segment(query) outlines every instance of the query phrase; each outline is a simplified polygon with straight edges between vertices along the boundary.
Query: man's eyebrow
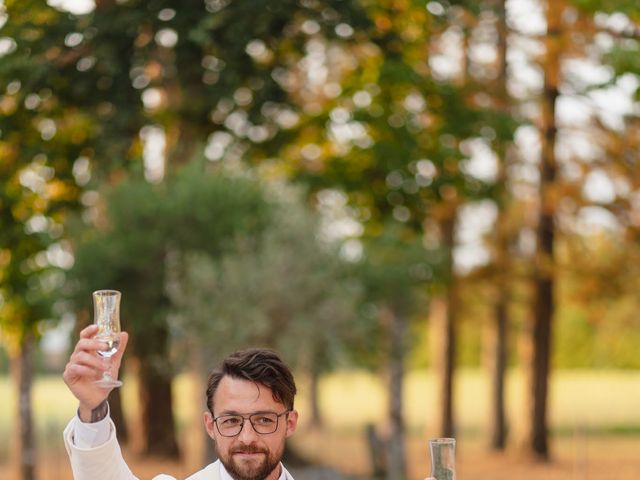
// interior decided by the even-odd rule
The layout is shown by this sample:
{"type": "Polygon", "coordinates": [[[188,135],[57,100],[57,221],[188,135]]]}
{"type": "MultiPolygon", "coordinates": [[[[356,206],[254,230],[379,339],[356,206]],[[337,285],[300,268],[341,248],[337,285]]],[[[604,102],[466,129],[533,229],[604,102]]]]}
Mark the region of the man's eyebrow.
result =
{"type": "Polygon", "coordinates": [[[241,415],[240,413],[234,410],[224,410],[220,412],[218,416],[229,415],[241,415]]]}
{"type": "Polygon", "coordinates": [[[260,410],[244,413],[234,410],[224,410],[217,416],[230,415],[244,416],[247,417],[252,415],[261,414],[276,414],[278,413],[272,410],[260,410]]]}

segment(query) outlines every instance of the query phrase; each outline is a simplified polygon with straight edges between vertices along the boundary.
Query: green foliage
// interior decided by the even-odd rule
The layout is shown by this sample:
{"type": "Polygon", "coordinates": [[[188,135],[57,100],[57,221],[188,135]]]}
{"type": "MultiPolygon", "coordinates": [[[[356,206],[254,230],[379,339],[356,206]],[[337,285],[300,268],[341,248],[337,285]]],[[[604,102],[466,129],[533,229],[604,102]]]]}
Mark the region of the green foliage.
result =
{"type": "Polygon", "coordinates": [[[611,13],[622,12],[628,14],[631,18],[638,19],[638,13],[637,2],[634,0],[570,0],[572,4],[585,11],[591,13],[600,12],[611,13]]]}
{"type": "Polygon", "coordinates": [[[502,111],[477,105],[473,97],[483,86],[470,84],[464,87],[434,78],[425,55],[430,49],[436,29],[431,23],[433,19],[421,3],[365,2],[366,12],[376,26],[366,31],[366,41],[334,47],[349,59],[349,67],[337,72],[343,93],[333,99],[317,99],[322,111],[305,115],[299,128],[301,147],[285,150],[284,155],[292,176],[311,185],[312,189],[337,188],[346,191],[357,218],[365,225],[366,233],[374,236],[394,223],[422,233],[425,218],[442,217],[444,210],[450,211],[454,204],[491,195],[492,187],[464,173],[463,163],[468,157],[463,148],[464,140],[485,138],[490,147],[511,139],[517,122],[502,111]],[[300,162],[298,157],[306,155],[304,144],[320,147],[315,158],[300,162]]]}
{"type": "Polygon", "coordinates": [[[16,353],[27,334],[38,335],[37,323],[53,316],[51,309],[63,280],[60,268],[66,266],[58,254],[64,251],[62,239],[66,217],[79,207],[80,189],[73,174],[73,163],[82,150],[86,129],[84,115],[60,102],[51,79],[55,76],[55,67],[47,63],[41,55],[50,40],[43,35],[51,23],[66,24],[66,17],[38,2],[6,2],[5,7],[10,19],[2,28],[2,34],[12,45],[0,62],[0,325],[2,329],[2,341],[8,345],[12,354],[16,353]]]}
{"type": "Polygon", "coordinates": [[[589,322],[584,312],[574,307],[575,308],[565,308],[558,312],[558,318],[556,336],[554,347],[555,354],[553,360],[555,366],[562,368],[583,368],[594,367],[598,365],[602,359],[598,359],[596,353],[595,348],[597,344],[597,330],[593,324],[589,322]]]}
{"type": "Polygon", "coordinates": [[[637,345],[640,338],[638,331],[638,322],[634,319],[637,308],[633,299],[621,298],[607,313],[605,318],[596,324],[591,318],[593,312],[586,311],[587,305],[572,305],[562,308],[558,315],[558,327],[555,338],[553,363],[557,368],[588,368],[599,369],[606,368],[629,369],[640,369],[640,359],[637,354],[637,345]]]}
{"type": "Polygon", "coordinates": [[[188,252],[177,263],[170,291],[175,307],[174,324],[188,350],[196,348],[206,370],[224,354],[253,344],[276,348],[294,364],[303,368],[320,370],[328,367],[345,356],[345,345],[360,341],[357,307],[361,293],[357,280],[339,258],[335,248],[319,239],[318,225],[311,212],[300,204],[299,195],[289,192],[279,195],[274,205],[274,215],[257,242],[241,236],[224,255],[188,252]]]}
{"type": "MultiPolygon", "coordinates": [[[[169,144],[169,168],[191,156],[193,148],[218,129],[230,135],[229,153],[241,144],[247,159],[256,161],[307,141],[308,128],[318,129],[318,144],[335,143],[325,124],[336,107],[346,109],[369,133],[373,145],[352,145],[350,156],[330,154],[321,170],[308,171],[304,165],[293,167],[293,177],[308,179],[315,189],[327,186],[345,188],[369,234],[376,237],[381,226],[398,222],[420,232],[422,220],[445,195],[482,195],[486,188],[461,174],[459,163],[465,158],[458,147],[465,138],[479,134],[480,127],[491,120],[465,101],[464,93],[449,84],[431,81],[423,58],[431,37],[429,31],[415,25],[429,25],[434,20],[419,3],[404,5],[345,2],[259,2],[147,2],[101,3],[95,11],[79,18],[42,5],[36,20],[29,18],[29,3],[9,3],[10,29],[6,33],[21,40],[5,65],[22,65],[31,57],[36,60],[32,71],[16,70],[15,76],[30,79],[25,95],[33,90],[54,92],[66,118],[76,118],[75,124],[82,126],[75,152],[66,152],[69,159],[82,155],[92,160],[93,181],[116,168],[140,161],[138,133],[143,125],[153,122],[164,126],[169,144]],[[292,79],[303,72],[311,44],[326,46],[356,60],[354,71],[334,72],[345,94],[323,101],[322,93],[292,88],[292,79]],[[417,165],[421,159],[432,163],[438,174],[416,187],[417,165]],[[281,126],[281,112],[294,111],[304,118],[294,133],[281,126]],[[373,99],[370,108],[354,108],[350,95],[369,88],[373,99]],[[162,101],[155,107],[144,107],[141,96],[153,88],[162,93],[162,101]],[[406,107],[411,94],[426,101],[425,112],[406,107]],[[248,132],[262,126],[268,134],[266,140],[254,141],[248,132]],[[339,25],[352,27],[353,34],[340,34],[339,25]],[[247,119],[242,125],[227,122],[230,117],[247,119]],[[175,34],[175,43],[162,41],[162,36],[175,34]],[[317,102],[321,111],[306,109],[317,102]],[[398,175],[403,182],[390,182],[398,175]]],[[[132,201],[149,207],[147,216],[154,217],[153,193],[145,186],[132,201]]],[[[200,217],[196,215],[182,221],[180,242],[191,242],[189,234],[200,217]]],[[[121,211],[123,221],[147,223],[145,214],[131,220],[121,211]]],[[[145,242],[154,242],[152,233],[136,247],[145,251],[145,242]]],[[[292,165],[299,164],[299,155],[293,150],[292,165]]]]}
{"type": "Polygon", "coordinates": [[[426,227],[455,216],[456,207],[464,202],[493,195],[493,186],[465,173],[464,162],[469,158],[463,144],[470,139],[481,139],[491,148],[512,138],[517,122],[503,111],[476,103],[474,95],[487,89],[484,85],[464,85],[434,78],[426,52],[432,51],[435,35],[441,24],[418,2],[362,2],[372,25],[351,43],[336,45],[329,41],[322,43],[346,59],[334,75],[341,88],[341,94],[334,97],[318,95],[314,110],[301,105],[302,118],[291,141],[296,142],[281,154],[289,176],[310,186],[312,192],[335,188],[346,193],[351,214],[362,226],[363,259],[361,273],[364,279],[369,302],[363,307],[363,315],[368,322],[368,338],[355,353],[360,361],[369,365],[378,365],[386,353],[382,347],[388,334],[379,320],[382,310],[392,308],[399,315],[415,316],[417,310],[428,310],[425,292],[445,288],[451,278],[444,267],[446,255],[435,248],[426,249],[422,243],[427,235],[443,251],[442,239],[426,227]]]}
{"type": "MultiPolygon", "coordinates": [[[[123,292],[122,311],[124,328],[132,333],[134,351],[144,355],[148,346],[154,344],[148,340],[152,329],[166,330],[170,301],[166,293],[167,275],[171,259],[187,252],[198,251],[220,256],[238,236],[249,238],[260,233],[270,213],[260,186],[256,182],[218,172],[205,172],[203,162],[193,162],[163,185],[153,185],[141,178],[134,178],[124,181],[106,195],[106,226],[79,233],[75,264],[69,275],[68,290],[76,305],[88,307],[92,291],[101,288],[117,288],[123,292]]],[[[162,341],[168,348],[168,337],[162,341]]]]}
{"type": "Polygon", "coordinates": [[[390,225],[380,236],[367,238],[364,243],[364,257],[360,264],[361,275],[367,287],[368,299],[376,303],[380,302],[389,304],[404,314],[414,313],[417,306],[424,304],[425,299],[415,294],[421,290],[426,293],[427,284],[435,278],[442,267],[442,258],[439,252],[426,250],[419,239],[409,231],[403,231],[396,226],[390,225]]]}
{"type": "Polygon", "coordinates": [[[445,278],[444,269],[445,255],[441,248],[425,248],[423,241],[411,230],[390,222],[377,236],[368,235],[362,239],[363,257],[355,264],[357,275],[364,287],[364,302],[359,310],[366,333],[358,344],[352,346],[351,355],[359,365],[373,369],[379,368],[384,364],[389,353],[388,349],[389,326],[381,322],[381,309],[390,309],[394,314],[407,320],[410,333],[405,340],[407,353],[420,349],[417,362],[422,366],[427,347],[421,341],[423,337],[425,314],[429,310],[430,298],[436,284],[445,278]]]}
{"type": "Polygon", "coordinates": [[[618,76],[629,73],[640,75],[640,44],[637,40],[627,42],[623,45],[618,46],[614,48],[606,55],[605,59],[614,69],[616,76],[618,76]]]}
{"type": "MultiPolygon", "coordinates": [[[[82,191],[120,182],[126,170],[141,171],[140,129],[149,124],[161,125],[167,137],[168,183],[154,186],[139,178],[120,183],[106,201],[106,225],[79,235],[75,266],[68,287],[89,312],[90,291],[110,284],[123,286],[125,321],[165,323],[167,266],[194,256],[205,260],[187,260],[194,274],[216,279],[224,265],[218,259],[235,252],[224,266],[230,272],[244,269],[243,258],[259,261],[287,238],[262,237],[274,206],[249,179],[204,175],[204,162],[178,168],[216,132],[228,135],[219,162],[230,163],[241,157],[267,175],[283,175],[309,185],[310,197],[327,188],[343,190],[347,194],[349,214],[363,225],[363,262],[357,266],[366,283],[360,321],[368,324],[371,340],[364,350],[375,351],[379,335],[376,307],[388,302],[413,313],[424,299],[425,284],[446,286],[449,279],[440,266],[445,253],[424,248],[422,237],[437,238],[427,227],[454,214],[458,205],[480,198],[493,198],[499,188],[465,173],[465,141],[479,140],[496,152],[512,140],[517,121],[493,97],[494,81],[469,78],[455,82],[436,77],[427,58],[442,31],[451,27],[471,30],[476,15],[493,8],[475,1],[440,1],[443,15],[431,15],[424,2],[368,1],[156,1],[98,2],[98,9],[79,17],[52,8],[44,2],[6,0],[7,19],[1,35],[16,42],[0,60],[0,320],[5,334],[11,328],[35,331],[38,321],[51,316],[51,303],[62,283],[60,265],[43,259],[65,242],[64,222],[80,205],[82,191]],[[320,52],[327,77],[315,85],[309,61],[320,52]],[[143,95],[159,91],[159,104],[145,107],[143,95]],[[47,228],[31,229],[43,216],[47,228]],[[30,186],[24,183],[28,174],[38,181],[30,186]],[[175,44],[161,39],[175,33],[175,44]],[[152,304],[159,314],[146,310],[152,304]]],[[[581,338],[584,346],[558,356],[559,365],[582,365],[597,347],[592,336],[606,327],[593,319],[594,312],[615,311],[620,318],[607,325],[625,327],[630,320],[615,298],[624,266],[608,269],[592,266],[579,273],[560,313],[559,346],[570,345],[571,334],[581,338]],[[607,299],[596,306],[595,298],[605,292],[607,299]]],[[[603,59],[618,76],[640,72],[637,39],[617,37],[603,59]]],[[[623,12],[635,22],[638,12],[635,0],[574,0],[582,14],[623,12]]],[[[602,350],[598,362],[633,363],[628,336],[615,348],[602,350]]],[[[489,318],[490,310],[473,306],[483,299],[465,297],[468,318],[489,318]]],[[[478,336],[464,357],[466,364],[480,355],[478,336]]],[[[278,277],[276,266],[264,267],[264,278],[278,277]]],[[[591,33],[571,37],[580,48],[591,33]]]]}
{"type": "Polygon", "coordinates": [[[564,266],[561,279],[563,287],[559,292],[558,328],[555,361],[559,367],[595,367],[637,368],[640,364],[636,351],[637,331],[640,324],[637,318],[638,303],[635,292],[637,288],[637,252],[614,236],[605,234],[585,236],[567,236],[560,245],[560,258],[564,266]]]}
{"type": "MultiPolygon", "coordinates": [[[[569,369],[638,368],[640,359],[637,354],[637,335],[640,325],[636,313],[638,309],[637,291],[636,251],[612,235],[565,235],[557,243],[559,267],[557,271],[558,284],[552,362],[554,368],[569,369]]],[[[496,287],[481,276],[471,275],[460,283],[460,296],[463,300],[460,315],[461,323],[458,354],[459,366],[482,366],[486,332],[493,322],[493,312],[496,287]]],[[[517,271],[510,279],[509,366],[520,365],[527,355],[520,338],[528,333],[531,320],[529,310],[531,292],[526,274],[517,271]]],[[[428,364],[428,358],[418,357],[415,362],[422,367],[428,364]]],[[[423,338],[420,346],[425,349],[429,338],[423,338]]]]}
{"type": "Polygon", "coordinates": [[[231,247],[237,236],[241,236],[246,241],[250,241],[259,235],[270,221],[272,205],[259,182],[248,175],[245,177],[226,174],[221,170],[206,174],[208,160],[200,159],[180,171],[175,178],[169,182],[164,215],[170,220],[167,236],[175,248],[186,251],[202,251],[214,256],[219,256],[231,247]]]}
{"type": "Polygon", "coordinates": [[[35,130],[36,138],[41,137],[36,127],[39,120],[49,119],[54,122],[56,129],[53,134],[47,134],[47,154],[67,144],[75,148],[59,153],[66,155],[65,161],[71,165],[79,156],[100,158],[100,162],[94,165],[94,174],[103,173],[110,167],[121,166],[128,157],[127,152],[143,124],[140,95],[130,82],[129,73],[133,67],[130,63],[134,53],[127,43],[135,32],[129,26],[129,35],[119,32],[110,36],[101,36],[105,29],[98,19],[98,25],[88,24],[88,17],[77,17],[57,10],[42,2],[7,2],[8,21],[1,31],[16,42],[16,48],[0,62],[0,91],[7,85],[20,85],[12,109],[17,109],[0,127],[5,134],[15,130],[22,137],[29,137],[29,131],[35,130]]]}

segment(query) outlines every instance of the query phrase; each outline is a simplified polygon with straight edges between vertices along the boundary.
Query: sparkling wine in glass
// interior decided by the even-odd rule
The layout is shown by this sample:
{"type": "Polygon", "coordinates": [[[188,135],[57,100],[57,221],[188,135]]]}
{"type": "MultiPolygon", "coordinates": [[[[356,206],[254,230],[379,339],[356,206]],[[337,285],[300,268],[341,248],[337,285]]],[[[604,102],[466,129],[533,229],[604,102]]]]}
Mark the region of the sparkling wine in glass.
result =
{"type": "Polygon", "coordinates": [[[430,476],[438,480],[456,480],[455,455],[455,448],[456,442],[454,438],[434,438],[429,441],[431,460],[431,472],[430,476]]]}
{"type": "MultiPolygon", "coordinates": [[[[106,345],[105,350],[98,350],[98,355],[102,357],[107,364],[110,359],[118,350],[120,342],[120,304],[121,292],[114,290],[98,290],[93,293],[94,311],[94,322],[98,327],[98,332],[94,338],[100,340],[106,345]]],[[[105,388],[120,387],[122,382],[112,377],[109,369],[105,369],[103,377],[95,382],[98,385],[105,388]]]]}

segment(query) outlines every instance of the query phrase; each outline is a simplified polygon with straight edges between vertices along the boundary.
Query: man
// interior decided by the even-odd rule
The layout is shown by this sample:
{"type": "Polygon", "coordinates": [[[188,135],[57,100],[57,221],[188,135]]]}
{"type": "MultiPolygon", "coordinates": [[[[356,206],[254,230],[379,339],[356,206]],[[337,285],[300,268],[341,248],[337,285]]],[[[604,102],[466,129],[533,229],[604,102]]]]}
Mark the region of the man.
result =
{"type": "MultiPolygon", "coordinates": [[[[294,480],[281,463],[285,441],[296,429],[298,414],[294,409],[295,383],[290,370],[273,351],[261,349],[251,349],[230,354],[210,376],[206,393],[207,409],[204,413],[204,423],[207,432],[214,441],[219,460],[190,476],[187,480],[294,480]]],[[[107,397],[110,390],[94,384],[102,375],[105,365],[96,352],[104,348],[102,342],[93,338],[98,328],[94,324],[83,330],[63,374],[64,381],[79,402],[78,413],[65,428],[64,437],[75,480],[136,480],[123,458],[116,438],[115,427],[109,416],[107,397]]],[[[127,333],[123,331],[119,350],[111,359],[110,372],[116,377],[128,339],[127,333]]],[[[174,478],[167,475],[158,475],[154,480],[166,480],[174,478]]]]}

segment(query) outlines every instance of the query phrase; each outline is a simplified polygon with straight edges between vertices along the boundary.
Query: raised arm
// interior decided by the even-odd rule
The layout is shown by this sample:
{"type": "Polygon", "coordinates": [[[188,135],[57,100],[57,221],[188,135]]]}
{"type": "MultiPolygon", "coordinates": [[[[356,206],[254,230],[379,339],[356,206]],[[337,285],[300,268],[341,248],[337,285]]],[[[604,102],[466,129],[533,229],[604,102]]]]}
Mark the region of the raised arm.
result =
{"type": "Polygon", "coordinates": [[[129,469],[122,455],[115,433],[115,426],[108,416],[108,405],[106,400],[112,388],[105,388],[93,383],[100,378],[107,365],[113,377],[117,376],[129,336],[122,332],[119,351],[106,363],[96,352],[104,348],[103,342],[93,338],[97,332],[97,327],[92,325],[83,330],[63,374],[63,378],[69,389],[79,402],[78,417],[74,417],[66,427],[63,435],[73,474],[74,480],[138,480],[129,469]]]}
{"type": "Polygon", "coordinates": [[[96,325],[90,325],[81,331],[80,338],[77,343],[63,374],[63,378],[69,389],[79,402],[78,414],[83,422],[94,422],[103,418],[106,414],[106,400],[112,388],[105,388],[93,383],[100,378],[106,367],[110,365],[110,370],[113,376],[117,378],[121,362],[128,340],[127,332],[122,332],[119,350],[107,363],[97,355],[97,351],[104,348],[104,343],[93,338],[99,329],[96,325]]]}

